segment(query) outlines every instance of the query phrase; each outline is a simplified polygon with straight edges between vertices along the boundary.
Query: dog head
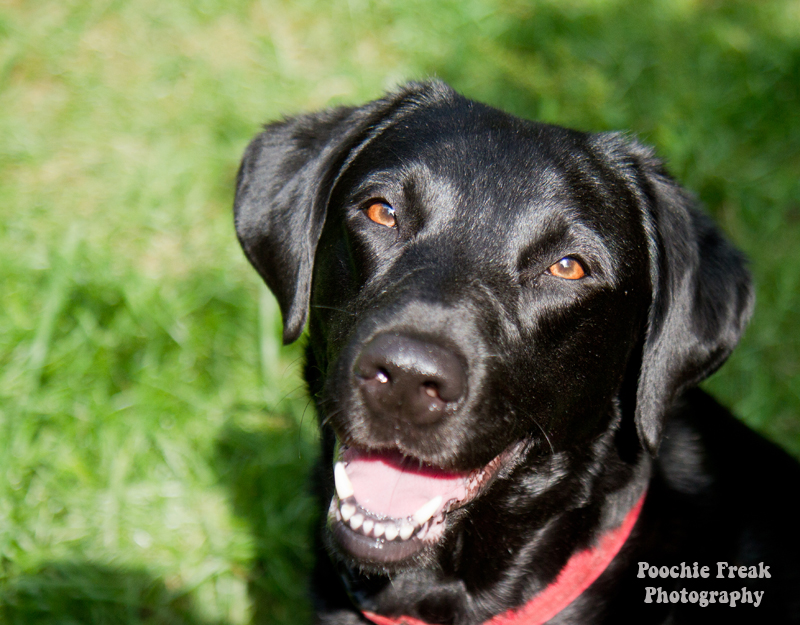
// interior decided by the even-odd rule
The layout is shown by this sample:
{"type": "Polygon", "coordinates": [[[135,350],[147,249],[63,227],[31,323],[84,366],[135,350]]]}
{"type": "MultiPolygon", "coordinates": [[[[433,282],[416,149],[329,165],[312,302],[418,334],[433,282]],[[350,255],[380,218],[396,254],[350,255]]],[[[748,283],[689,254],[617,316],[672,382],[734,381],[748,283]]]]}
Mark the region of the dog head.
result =
{"type": "MultiPolygon", "coordinates": [[[[389,568],[418,563],[438,550],[498,481],[513,482],[533,500],[535,466],[549,457],[548,475],[557,475],[551,459],[584,457],[598,440],[611,447],[609,432],[630,428],[639,454],[655,455],[667,409],[678,394],[719,368],[738,340],[751,310],[752,295],[745,263],[665,172],[649,150],[619,134],[594,135],[526,121],[461,97],[441,82],[414,84],[367,105],[296,117],[267,127],[248,147],[238,178],[234,222],[245,253],[276,296],[284,318],[284,342],[296,340],[309,320],[308,379],[336,467],[329,472],[331,549],[348,562],[389,568]]],[[[592,470],[583,464],[584,484],[592,470]]]]}

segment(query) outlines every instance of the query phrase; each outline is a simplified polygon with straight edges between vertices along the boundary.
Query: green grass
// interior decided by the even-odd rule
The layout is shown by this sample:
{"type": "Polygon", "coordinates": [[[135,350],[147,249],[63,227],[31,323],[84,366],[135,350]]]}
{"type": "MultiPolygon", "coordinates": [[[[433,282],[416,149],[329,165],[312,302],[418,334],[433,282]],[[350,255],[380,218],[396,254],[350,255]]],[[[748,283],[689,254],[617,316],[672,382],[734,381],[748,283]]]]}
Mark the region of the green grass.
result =
{"type": "Polygon", "coordinates": [[[162,2],[158,0],[5,2],[0,9],[0,540],[0,623],[300,623],[308,620],[303,579],[311,560],[308,538],[314,512],[304,489],[315,448],[314,421],[299,378],[301,349],[279,347],[279,312],[238,249],[231,220],[232,186],[241,151],[262,122],[296,111],[367,100],[404,80],[437,75],[465,93],[521,115],[592,130],[629,129],[656,146],[680,181],[698,194],[731,238],[751,256],[759,300],[756,316],[738,351],[707,385],[749,423],[800,457],[800,9],[794,1],[751,2],[553,0],[540,2],[469,0],[387,2],[298,0],[162,2]]]}

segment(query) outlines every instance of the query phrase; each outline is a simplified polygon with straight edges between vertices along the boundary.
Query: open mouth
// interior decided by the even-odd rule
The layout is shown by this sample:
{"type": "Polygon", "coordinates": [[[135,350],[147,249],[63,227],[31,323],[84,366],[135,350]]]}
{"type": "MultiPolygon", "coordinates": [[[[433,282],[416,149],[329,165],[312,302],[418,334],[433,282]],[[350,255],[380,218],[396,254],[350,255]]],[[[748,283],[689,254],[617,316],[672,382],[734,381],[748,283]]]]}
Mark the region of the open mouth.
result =
{"type": "Polygon", "coordinates": [[[483,467],[471,471],[455,472],[428,465],[394,451],[370,452],[341,444],[335,460],[334,473],[336,492],[331,502],[328,517],[332,534],[341,547],[361,561],[379,564],[397,563],[414,555],[440,540],[444,533],[448,513],[462,507],[482,493],[521,445],[517,444],[504,451],[483,467]]]}

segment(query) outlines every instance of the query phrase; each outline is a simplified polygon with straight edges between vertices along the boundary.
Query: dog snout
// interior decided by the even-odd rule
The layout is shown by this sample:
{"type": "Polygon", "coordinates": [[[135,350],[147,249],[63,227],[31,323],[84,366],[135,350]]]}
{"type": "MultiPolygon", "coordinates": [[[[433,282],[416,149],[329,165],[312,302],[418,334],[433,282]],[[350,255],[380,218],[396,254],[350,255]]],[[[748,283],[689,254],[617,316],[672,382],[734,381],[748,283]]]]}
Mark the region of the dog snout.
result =
{"type": "Polygon", "coordinates": [[[408,336],[391,333],[377,335],[367,344],[356,361],[354,372],[366,409],[371,417],[388,418],[421,425],[432,424],[438,421],[465,395],[467,387],[467,375],[461,360],[455,352],[438,344],[408,336]]]}

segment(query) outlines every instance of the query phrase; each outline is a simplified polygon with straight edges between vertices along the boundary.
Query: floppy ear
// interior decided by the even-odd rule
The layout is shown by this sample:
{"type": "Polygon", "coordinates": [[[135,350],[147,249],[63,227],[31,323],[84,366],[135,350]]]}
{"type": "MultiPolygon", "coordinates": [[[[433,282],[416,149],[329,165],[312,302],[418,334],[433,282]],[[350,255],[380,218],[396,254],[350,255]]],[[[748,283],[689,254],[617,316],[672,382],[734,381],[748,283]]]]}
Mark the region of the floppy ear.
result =
{"type": "Polygon", "coordinates": [[[711,221],[697,209],[695,201],[671,179],[651,150],[614,134],[610,139],[619,146],[624,143],[628,165],[634,173],[642,202],[649,249],[651,281],[653,293],[648,319],[636,400],[636,424],[641,442],[654,456],[657,452],[667,411],[681,392],[705,379],[722,365],[738,342],[752,313],[754,296],[745,257],[728,243],[711,221]]]}
{"type": "Polygon", "coordinates": [[[403,105],[425,90],[430,90],[431,85],[412,83],[402,90],[359,108],[340,108],[292,118],[269,125],[248,146],[238,173],[234,212],[236,232],[247,257],[277,298],[284,322],[284,344],[297,340],[307,319],[314,257],[326,214],[330,193],[347,159],[381,129],[381,124],[393,117],[403,105]]]}

